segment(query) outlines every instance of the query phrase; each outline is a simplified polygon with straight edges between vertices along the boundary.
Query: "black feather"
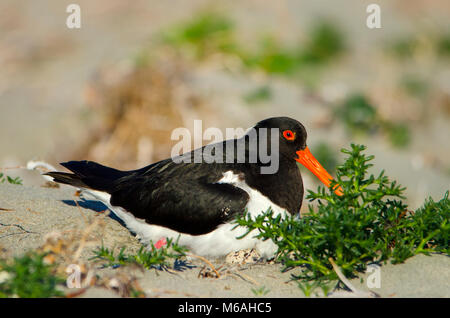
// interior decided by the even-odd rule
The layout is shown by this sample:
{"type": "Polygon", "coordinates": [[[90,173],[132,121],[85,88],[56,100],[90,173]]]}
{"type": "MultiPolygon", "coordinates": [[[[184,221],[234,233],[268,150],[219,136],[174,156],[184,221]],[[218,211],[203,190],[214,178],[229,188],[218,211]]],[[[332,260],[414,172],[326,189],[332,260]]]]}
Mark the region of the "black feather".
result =
{"type": "Polygon", "coordinates": [[[113,168],[107,167],[92,161],[88,161],[84,160],[85,161],[74,161],[64,162],[60,164],[73,172],[77,175],[81,177],[96,177],[109,180],[114,180],[129,174],[129,172],[123,171],[118,170],[113,168]]]}
{"type": "Polygon", "coordinates": [[[75,173],[74,174],[61,172],[51,172],[44,174],[53,177],[55,182],[58,182],[71,185],[82,188],[87,188],[104,191],[110,191],[115,181],[134,172],[131,171],[121,171],[113,168],[107,167],[92,161],[68,161],[60,164],[75,173]]]}
{"type": "Polygon", "coordinates": [[[77,187],[84,188],[88,188],[88,186],[81,181],[80,177],[74,174],[62,172],[50,172],[43,174],[46,175],[51,176],[55,182],[57,182],[70,185],[77,187]]]}

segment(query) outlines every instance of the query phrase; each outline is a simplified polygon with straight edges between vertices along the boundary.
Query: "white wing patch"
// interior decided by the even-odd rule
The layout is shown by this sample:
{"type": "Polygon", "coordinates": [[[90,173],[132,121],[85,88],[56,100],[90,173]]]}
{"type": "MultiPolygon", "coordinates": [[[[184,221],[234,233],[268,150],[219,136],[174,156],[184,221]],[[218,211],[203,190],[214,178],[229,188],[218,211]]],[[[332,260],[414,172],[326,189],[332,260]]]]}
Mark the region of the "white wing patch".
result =
{"type": "Polygon", "coordinates": [[[269,207],[272,207],[273,215],[276,216],[280,214],[286,215],[286,209],[283,208],[273,203],[269,198],[265,196],[257,190],[250,187],[246,184],[244,179],[238,174],[233,173],[233,171],[228,171],[223,173],[223,177],[216,183],[227,183],[246,191],[249,196],[249,200],[246,207],[248,211],[253,218],[262,213],[266,212],[269,207]]]}

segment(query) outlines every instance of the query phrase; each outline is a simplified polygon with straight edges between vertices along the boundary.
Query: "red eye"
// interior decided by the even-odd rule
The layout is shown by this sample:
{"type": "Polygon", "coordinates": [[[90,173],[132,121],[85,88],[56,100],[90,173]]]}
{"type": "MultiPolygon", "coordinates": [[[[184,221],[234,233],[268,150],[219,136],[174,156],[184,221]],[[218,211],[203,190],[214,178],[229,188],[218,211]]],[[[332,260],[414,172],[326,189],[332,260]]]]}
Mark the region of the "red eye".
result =
{"type": "Polygon", "coordinates": [[[294,140],[295,138],[295,133],[290,130],[285,130],[284,132],[283,130],[283,135],[285,139],[290,140],[294,140]]]}

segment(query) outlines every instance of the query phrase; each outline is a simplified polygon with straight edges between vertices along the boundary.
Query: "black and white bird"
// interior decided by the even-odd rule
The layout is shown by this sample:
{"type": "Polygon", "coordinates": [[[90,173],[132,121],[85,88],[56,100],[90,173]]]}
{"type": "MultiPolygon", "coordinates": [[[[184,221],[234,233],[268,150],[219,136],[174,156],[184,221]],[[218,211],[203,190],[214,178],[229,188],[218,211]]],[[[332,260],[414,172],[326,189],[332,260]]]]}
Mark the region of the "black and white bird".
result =
{"type": "MultiPolygon", "coordinates": [[[[299,213],[302,204],[304,189],[297,162],[301,163],[317,176],[328,187],[332,178],[311,154],[306,144],[307,134],[303,125],[296,120],[286,117],[276,117],[262,120],[253,127],[259,141],[262,127],[269,132],[267,142],[258,142],[256,147],[252,147],[248,133],[239,139],[222,141],[223,150],[231,146],[235,151],[232,160],[228,157],[220,162],[182,162],[169,158],[132,171],[121,171],[90,161],[71,161],[60,164],[74,173],[56,172],[47,173],[56,182],[71,185],[80,189],[103,203],[144,243],[155,242],[163,238],[179,239],[178,244],[188,247],[192,253],[205,256],[221,256],[235,251],[254,248],[262,257],[271,258],[278,249],[271,240],[262,241],[254,237],[256,233],[251,233],[241,239],[236,239],[248,230],[237,226],[233,221],[237,215],[248,211],[253,218],[271,207],[275,215],[288,213],[292,215],[299,213]],[[262,173],[260,168],[269,164],[260,157],[260,147],[271,147],[270,138],[275,130],[278,143],[278,170],[274,173],[262,173]],[[245,160],[237,160],[238,145],[244,145],[245,160]]],[[[200,149],[184,154],[183,158],[194,158],[194,152],[200,149]]],[[[336,193],[340,194],[341,189],[336,189],[336,193]]],[[[223,151],[223,156],[230,153],[223,151]]]]}

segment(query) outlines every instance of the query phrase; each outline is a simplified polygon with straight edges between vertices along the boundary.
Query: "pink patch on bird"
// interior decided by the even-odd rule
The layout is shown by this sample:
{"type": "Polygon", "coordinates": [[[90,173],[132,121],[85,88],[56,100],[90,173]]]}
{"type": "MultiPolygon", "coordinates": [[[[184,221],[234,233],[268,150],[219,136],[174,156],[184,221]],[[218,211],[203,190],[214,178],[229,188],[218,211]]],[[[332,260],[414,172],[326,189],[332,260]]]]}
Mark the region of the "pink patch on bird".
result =
{"type": "Polygon", "coordinates": [[[161,239],[157,241],[155,245],[154,245],[156,249],[160,249],[161,248],[167,244],[166,238],[161,238],[161,239]]]}

